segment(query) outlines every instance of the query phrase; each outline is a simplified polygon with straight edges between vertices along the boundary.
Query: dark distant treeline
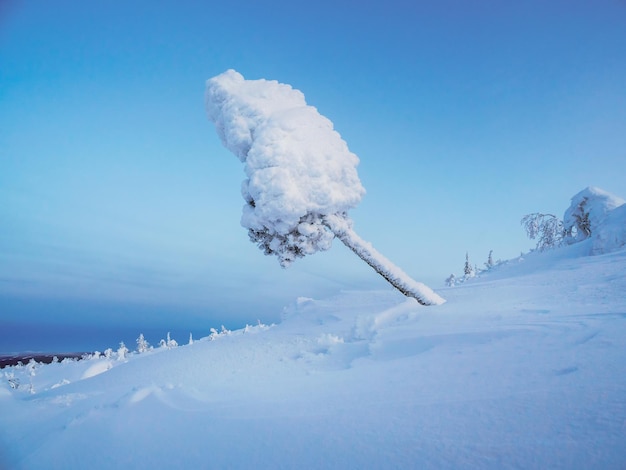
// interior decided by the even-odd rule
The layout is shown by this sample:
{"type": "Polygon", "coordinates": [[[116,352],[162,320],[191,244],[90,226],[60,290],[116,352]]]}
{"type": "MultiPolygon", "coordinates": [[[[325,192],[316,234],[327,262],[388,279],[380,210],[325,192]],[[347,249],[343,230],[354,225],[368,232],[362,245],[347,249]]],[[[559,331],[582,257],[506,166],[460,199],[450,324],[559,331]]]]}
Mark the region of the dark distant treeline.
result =
{"type": "Polygon", "coordinates": [[[18,365],[19,363],[26,364],[33,360],[39,363],[49,364],[53,362],[55,357],[60,361],[67,358],[74,359],[80,359],[87,353],[58,353],[54,354],[34,353],[28,354],[20,354],[0,356],[0,369],[10,366],[18,365]]]}

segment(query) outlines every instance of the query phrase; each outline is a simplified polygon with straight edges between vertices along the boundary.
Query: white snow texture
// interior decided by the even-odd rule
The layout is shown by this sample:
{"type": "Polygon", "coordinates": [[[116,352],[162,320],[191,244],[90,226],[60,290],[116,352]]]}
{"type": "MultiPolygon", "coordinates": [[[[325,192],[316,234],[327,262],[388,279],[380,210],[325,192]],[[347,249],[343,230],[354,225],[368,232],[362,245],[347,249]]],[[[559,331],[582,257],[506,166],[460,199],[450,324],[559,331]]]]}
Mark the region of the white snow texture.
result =
{"type": "Polygon", "coordinates": [[[590,186],[579,192],[571,198],[571,205],[565,212],[563,220],[567,243],[576,243],[596,234],[597,230],[609,213],[626,202],[621,198],[599,188],[590,186]]]}
{"type": "Polygon", "coordinates": [[[626,466],[624,431],[626,410],[626,250],[587,257],[590,240],[557,249],[530,253],[522,259],[502,263],[460,286],[443,289],[448,301],[436,310],[424,308],[392,290],[344,292],[330,299],[299,298],[285,310],[282,322],[273,326],[259,325],[213,334],[187,345],[126,354],[122,361],[101,355],[85,360],[15,366],[0,370],[0,469],[22,470],[145,469],[183,468],[196,469],[482,469],[584,469],[623,470],[626,466]]]}
{"type": "Polygon", "coordinates": [[[358,157],[349,151],[346,143],[334,129],[332,122],[306,103],[304,95],[289,85],[263,79],[247,81],[239,72],[229,70],[207,81],[206,98],[207,115],[214,124],[223,144],[245,164],[246,179],[242,185],[242,194],[247,203],[244,207],[241,222],[249,231],[250,238],[266,253],[278,256],[281,265],[286,267],[297,258],[330,248],[334,236],[322,223],[322,218],[329,214],[339,214],[347,218],[346,212],[358,204],[365,192],[357,175],[358,157]]]}

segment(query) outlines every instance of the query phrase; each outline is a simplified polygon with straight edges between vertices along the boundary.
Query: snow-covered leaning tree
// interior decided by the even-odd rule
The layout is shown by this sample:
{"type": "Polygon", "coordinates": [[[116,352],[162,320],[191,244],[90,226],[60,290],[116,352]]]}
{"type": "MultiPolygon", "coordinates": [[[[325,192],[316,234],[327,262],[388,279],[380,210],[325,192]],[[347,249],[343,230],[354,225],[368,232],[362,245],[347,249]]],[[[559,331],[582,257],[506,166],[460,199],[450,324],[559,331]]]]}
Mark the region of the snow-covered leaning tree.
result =
{"type": "Polygon", "coordinates": [[[346,143],[334,129],[332,122],[306,103],[303,93],[286,84],[267,80],[247,80],[235,70],[229,70],[207,81],[206,98],[207,115],[214,124],[223,144],[245,164],[246,178],[242,185],[242,194],[245,200],[241,222],[248,231],[250,239],[267,255],[276,255],[282,267],[287,267],[297,258],[329,249],[335,236],[400,291],[423,305],[441,304],[445,301],[427,286],[413,280],[355,233],[347,212],[359,203],[365,191],[357,175],[358,157],[349,151],[346,143]]]}

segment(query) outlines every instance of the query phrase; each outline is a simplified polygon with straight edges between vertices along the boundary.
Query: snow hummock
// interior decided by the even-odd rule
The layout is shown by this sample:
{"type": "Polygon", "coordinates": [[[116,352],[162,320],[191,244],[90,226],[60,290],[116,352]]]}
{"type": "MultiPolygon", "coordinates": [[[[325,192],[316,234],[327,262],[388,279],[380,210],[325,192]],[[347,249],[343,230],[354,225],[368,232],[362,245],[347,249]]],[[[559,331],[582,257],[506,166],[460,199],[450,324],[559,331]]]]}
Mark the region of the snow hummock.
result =
{"type": "Polygon", "coordinates": [[[457,287],[441,289],[449,301],[436,309],[424,307],[394,291],[347,291],[328,299],[297,298],[284,312],[281,323],[269,326],[261,324],[234,331],[221,330],[187,345],[124,354],[125,360],[115,360],[116,352],[80,360],[10,367],[0,371],[0,468],[20,469],[199,468],[325,468],[408,468],[430,469],[483,468],[620,469],[626,467],[624,436],[626,406],[626,249],[597,256],[587,256],[592,239],[503,263],[457,287]]]}
{"type": "Polygon", "coordinates": [[[563,226],[566,232],[568,243],[574,243],[585,239],[594,234],[597,229],[609,213],[626,202],[625,200],[606,191],[596,187],[591,186],[584,189],[572,197],[570,207],[565,211],[563,221],[563,226]]]}
{"type": "Polygon", "coordinates": [[[325,214],[344,214],[359,203],[365,191],[361,184],[356,169],[360,159],[348,149],[346,143],[334,129],[332,122],[306,103],[303,93],[289,85],[269,80],[246,80],[239,72],[229,70],[207,81],[206,98],[207,115],[214,124],[223,144],[245,164],[246,178],[242,185],[242,194],[246,202],[241,221],[252,239],[268,254],[276,254],[283,266],[288,266],[295,258],[330,248],[333,236],[321,222],[325,214]]]}
{"type": "Polygon", "coordinates": [[[626,244],[626,204],[622,204],[606,214],[605,218],[600,222],[597,228],[592,234],[592,254],[600,254],[607,253],[622,249],[626,244]]]}

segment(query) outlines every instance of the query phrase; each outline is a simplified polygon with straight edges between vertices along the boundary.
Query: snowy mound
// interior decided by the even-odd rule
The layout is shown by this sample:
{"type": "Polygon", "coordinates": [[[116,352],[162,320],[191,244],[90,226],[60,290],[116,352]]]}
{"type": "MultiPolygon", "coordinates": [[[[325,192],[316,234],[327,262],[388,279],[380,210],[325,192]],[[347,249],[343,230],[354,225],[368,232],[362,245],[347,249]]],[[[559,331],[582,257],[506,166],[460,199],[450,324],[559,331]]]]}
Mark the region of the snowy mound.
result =
{"type": "Polygon", "coordinates": [[[626,204],[622,204],[608,213],[602,222],[601,222],[592,236],[592,254],[602,254],[611,252],[622,249],[626,246],[626,204]]]}
{"type": "Polygon", "coordinates": [[[603,190],[595,187],[587,187],[572,197],[570,206],[565,212],[563,222],[567,243],[574,243],[585,239],[594,233],[609,213],[626,202],[621,198],[603,190]]]}
{"type": "Polygon", "coordinates": [[[479,468],[626,469],[624,430],[626,412],[626,251],[596,257],[580,256],[580,244],[541,253],[532,253],[523,260],[499,265],[487,276],[445,291],[448,302],[435,310],[423,307],[393,291],[347,292],[328,300],[301,298],[285,310],[283,322],[270,327],[259,325],[232,332],[223,331],[184,346],[164,347],[141,353],[125,352],[83,360],[10,367],[0,371],[0,468],[14,469],[209,468],[359,469],[380,468],[425,469],[479,468]]]}
{"type": "Polygon", "coordinates": [[[324,215],[345,213],[359,203],[364,193],[356,169],[359,161],[334,129],[331,121],[319,114],[315,107],[307,105],[303,94],[288,85],[266,80],[247,80],[236,71],[230,70],[207,81],[206,108],[209,119],[213,122],[224,145],[244,163],[247,178],[242,185],[242,194],[247,203],[243,208],[242,225],[249,229],[250,236],[269,254],[276,254],[285,267],[296,257],[329,248],[333,237],[320,222],[324,215]]]}

